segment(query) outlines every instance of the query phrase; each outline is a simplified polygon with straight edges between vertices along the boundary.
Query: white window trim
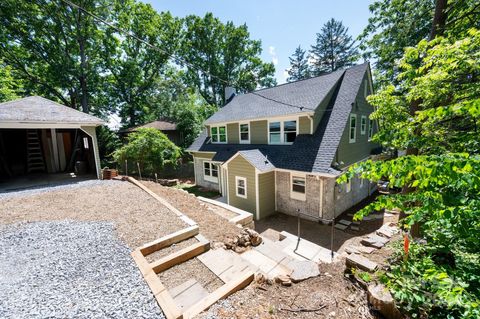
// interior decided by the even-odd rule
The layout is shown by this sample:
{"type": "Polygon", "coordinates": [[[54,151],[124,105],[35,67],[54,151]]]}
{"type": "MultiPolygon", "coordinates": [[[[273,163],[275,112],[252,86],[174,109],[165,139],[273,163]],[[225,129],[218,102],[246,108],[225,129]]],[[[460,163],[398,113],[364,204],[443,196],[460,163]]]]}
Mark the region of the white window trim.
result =
{"type": "Polygon", "coordinates": [[[361,135],[365,135],[367,130],[368,123],[367,120],[367,116],[363,115],[361,115],[361,120],[360,125],[361,131],[361,135]],[[365,121],[365,125],[363,125],[363,121],[365,121]]]}
{"type": "Polygon", "coordinates": [[[244,177],[239,176],[235,176],[235,192],[237,197],[239,197],[247,199],[247,179],[244,177]],[[245,187],[245,195],[239,194],[238,191],[238,181],[243,179],[245,187]]]}
{"type": "Polygon", "coordinates": [[[354,113],[350,114],[349,121],[348,131],[349,143],[355,143],[356,141],[356,132],[357,122],[357,118],[356,114],[352,114],[354,113]],[[352,122],[352,118],[355,118],[355,121],[354,136],[352,140],[351,136],[352,122]]]}
{"type": "Polygon", "coordinates": [[[291,121],[296,121],[296,136],[300,135],[299,134],[299,118],[288,118],[284,119],[278,119],[280,120],[273,119],[268,121],[267,126],[267,134],[268,144],[275,145],[291,145],[294,143],[292,142],[284,142],[284,122],[291,121]],[[278,143],[274,143],[270,142],[270,123],[274,123],[276,122],[280,122],[280,142],[278,143]]]}
{"type": "Polygon", "coordinates": [[[250,122],[241,122],[238,124],[239,136],[239,143],[242,144],[250,144],[251,138],[251,131],[250,122]],[[248,139],[247,141],[243,141],[241,138],[241,125],[245,125],[246,123],[248,126],[248,139]]]}
{"type": "Polygon", "coordinates": [[[228,142],[228,136],[227,125],[216,125],[214,126],[210,126],[210,137],[211,143],[216,144],[227,144],[228,142]],[[225,142],[220,142],[220,133],[219,128],[221,127],[225,127],[225,142]],[[213,128],[217,128],[217,133],[218,141],[216,142],[213,141],[212,137],[213,135],[212,130],[213,128]]]}
{"type": "Polygon", "coordinates": [[[373,127],[374,121],[371,119],[369,119],[368,126],[368,141],[370,141],[372,139],[373,135],[373,127]]]}
{"type": "Polygon", "coordinates": [[[220,166],[216,163],[212,161],[203,161],[202,164],[202,169],[204,180],[215,183],[218,183],[218,177],[220,166]],[[206,175],[205,172],[205,163],[208,163],[210,167],[210,175],[206,175]],[[216,165],[217,167],[217,177],[213,176],[212,175],[212,166],[213,166],[216,165]]]}
{"type": "Polygon", "coordinates": [[[304,174],[290,173],[290,197],[297,200],[305,201],[306,199],[307,181],[306,174],[304,174]],[[294,191],[293,190],[293,178],[296,177],[305,178],[305,193],[301,193],[294,191]]]}
{"type": "Polygon", "coordinates": [[[350,179],[349,178],[345,184],[345,191],[346,193],[350,193],[351,191],[352,184],[352,180],[350,179]]]}

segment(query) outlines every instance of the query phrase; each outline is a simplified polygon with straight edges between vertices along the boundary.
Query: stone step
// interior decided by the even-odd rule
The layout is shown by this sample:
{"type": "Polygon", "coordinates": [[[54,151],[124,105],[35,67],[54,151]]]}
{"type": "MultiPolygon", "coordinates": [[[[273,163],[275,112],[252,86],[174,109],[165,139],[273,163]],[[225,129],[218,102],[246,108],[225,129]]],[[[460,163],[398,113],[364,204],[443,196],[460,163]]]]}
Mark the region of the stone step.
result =
{"type": "Polygon", "coordinates": [[[378,268],[378,264],[370,260],[369,259],[358,254],[352,254],[348,256],[347,255],[346,262],[347,266],[352,267],[358,268],[369,272],[373,272],[378,268]]]}
{"type": "MultiPolygon", "coordinates": [[[[285,231],[281,232],[281,233],[285,240],[289,239],[289,244],[282,250],[291,256],[299,260],[310,260],[316,262],[323,262],[328,263],[332,262],[331,254],[331,250],[318,245],[305,239],[301,238],[297,249],[297,236],[296,236],[285,231]]],[[[339,254],[334,253],[334,260],[339,254]]]]}
{"type": "Polygon", "coordinates": [[[180,310],[185,310],[196,303],[204,298],[209,295],[208,291],[203,287],[194,279],[190,279],[182,284],[169,290],[169,292],[176,303],[180,310]]]}

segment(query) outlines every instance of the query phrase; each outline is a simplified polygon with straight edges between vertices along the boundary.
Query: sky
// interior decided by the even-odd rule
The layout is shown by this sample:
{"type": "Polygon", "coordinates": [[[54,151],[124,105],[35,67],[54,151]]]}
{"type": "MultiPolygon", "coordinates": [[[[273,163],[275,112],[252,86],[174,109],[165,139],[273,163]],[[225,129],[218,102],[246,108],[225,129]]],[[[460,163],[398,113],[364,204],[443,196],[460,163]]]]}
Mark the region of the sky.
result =
{"type": "Polygon", "coordinates": [[[367,6],[374,0],[291,0],[285,1],[261,0],[142,0],[149,3],[158,11],[170,11],[174,16],[183,17],[190,14],[204,16],[206,12],[211,12],[223,22],[233,21],[235,25],[247,24],[252,39],[261,40],[263,49],[262,55],[263,61],[274,62],[276,70],[276,77],[279,84],[285,82],[287,75],[285,71],[289,66],[289,58],[299,44],[304,49],[309,49],[315,41],[316,33],[320,32],[322,25],[332,17],[343,22],[349,29],[349,33],[355,38],[361,33],[367,24],[370,13],[367,6]]]}

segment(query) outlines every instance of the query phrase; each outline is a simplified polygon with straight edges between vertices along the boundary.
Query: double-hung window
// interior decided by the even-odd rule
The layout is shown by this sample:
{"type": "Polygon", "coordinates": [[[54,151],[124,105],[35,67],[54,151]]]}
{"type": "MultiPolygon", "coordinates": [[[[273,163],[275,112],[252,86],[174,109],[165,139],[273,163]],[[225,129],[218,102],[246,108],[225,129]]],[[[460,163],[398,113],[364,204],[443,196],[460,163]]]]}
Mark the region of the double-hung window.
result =
{"type": "Polygon", "coordinates": [[[249,143],[250,141],[249,128],[249,124],[247,123],[242,123],[238,125],[240,126],[239,127],[240,143],[249,143]]]}
{"type": "Polygon", "coordinates": [[[356,139],[356,119],[357,119],[355,114],[351,114],[350,116],[349,127],[349,142],[351,143],[355,143],[356,139]]]}
{"type": "Polygon", "coordinates": [[[366,134],[367,124],[367,117],[364,115],[362,115],[361,118],[361,135],[365,135],[366,134]]]}
{"type": "Polygon", "coordinates": [[[269,144],[290,144],[294,142],[297,135],[297,120],[287,120],[285,121],[277,121],[269,123],[269,144]]]}
{"type": "Polygon", "coordinates": [[[236,196],[238,197],[247,198],[247,182],[246,178],[238,176],[235,177],[236,192],[236,196]]]}
{"type": "Polygon", "coordinates": [[[299,176],[291,174],[291,197],[295,199],[304,200],[305,200],[306,188],[306,180],[305,176],[299,176]]]}
{"type": "Polygon", "coordinates": [[[211,129],[211,141],[214,143],[226,143],[227,141],[227,135],[226,126],[212,126],[211,129]]]}
{"type": "Polygon", "coordinates": [[[204,179],[208,181],[214,182],[218,182],[218,168],[217,164],[208,161],[204,161],[204,179]]]}
{"type": "Polygon", "coordinates": [[[371,118],[369,121],[368,135],[368,139],[371,140],[373,136],[374,122],[371,118]]]}

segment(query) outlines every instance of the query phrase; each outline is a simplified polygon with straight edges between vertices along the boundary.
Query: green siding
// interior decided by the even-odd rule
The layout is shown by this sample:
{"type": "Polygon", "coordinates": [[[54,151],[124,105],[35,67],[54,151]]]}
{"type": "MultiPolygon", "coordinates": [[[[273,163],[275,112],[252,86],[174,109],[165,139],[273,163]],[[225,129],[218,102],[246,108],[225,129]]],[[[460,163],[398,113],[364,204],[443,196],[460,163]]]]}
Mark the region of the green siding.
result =
{"type": "MultiPolygon", "coordinates": [[[[357,96],[355,104],[352,108],[351,113],[356,114],[357,118],[356,123],[356,143],[349,143],[349,130],[350,116],[347,120],[337,152],[335,162],[344,162],[343,167],[352,164],[368,157],[374,148],[378,147],[378,145],[368,141],[368,127],[369,123],[368,118],[370,113],[373,112],[373,107],[365,100],[364,91],[365,80],[367,79],[366,73],[362,83],[357,96]],[[361,116],[363,115],[367,116],[367,122],[366,131],[364,135],[361,134],[361,116]]],[[[367,92],[367,94],[371,94],[369,87],[367,92]]],[[[375,128],[373,132],[376,132],[375,128]]]]}
{"type": "Polygon", "coordinates": [[[267,120],[264,120],[260,121],[250,121],[251,139],[251,144],[268,144],[268,122],[267,120]]]}
{"type": "Polygon", "coordinates": [[[275,174],[272,170],[272,172],[264,173],[258,175],[259,194],[259,217],[263,218],[274,213],[275,211],[275,174]]]}
{"type": "Polygon", "coordinates": [[[207,159],[211,159],[213,158],[215,154],[213,153],[194,152],[191,153],[191,154],[193,157],[207,159]]]}
{"type": "Polygon", "coordinates": [[[307,116],[302,116],[300,117],[299,118],[299,130],[298,134],[310,134],[311,125],[311,121],[309,117],[307,116]]]}
{"type": "Polygon", "coordinates": [[[238,144],[239,142],[239,124],[237,123],[233,123],[231,124],[227,124],[227,133],[228,143],[234,144],[238,144]]]}
{"type": "Polygon", "coordinates": [[[228,163],[227,172],[228,170],[228,192],[229,204],[236,207],[244,210],[254,214],[256,213],[256,199],[255,176],[255,168],[247,161],[241,156],[238,156],[228,163]],[[247,198],[238,197],[236,193],[235,176],[244,177],[247,181],[247,198]]]}
{"type": "Polygon", "coordinates": [[[327,95],[325,99],[321,102],[319,106],[316,110],[314,114],[313,132],[315,132],[324,114],[326,114],[325,111],[333,95],[336,86],[334,86],[327,95]]]}

